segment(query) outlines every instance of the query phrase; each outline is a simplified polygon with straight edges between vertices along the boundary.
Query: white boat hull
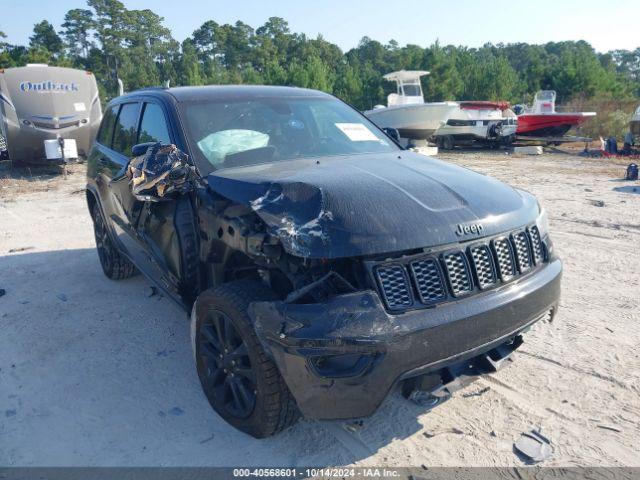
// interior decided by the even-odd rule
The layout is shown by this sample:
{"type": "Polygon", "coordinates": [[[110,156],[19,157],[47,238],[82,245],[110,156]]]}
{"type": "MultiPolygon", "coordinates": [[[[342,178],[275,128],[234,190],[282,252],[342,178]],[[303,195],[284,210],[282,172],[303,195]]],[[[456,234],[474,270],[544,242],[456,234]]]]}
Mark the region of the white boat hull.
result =
{"type": "Polygon", "coordinates": [[[450,114],[458,108],[456,102],[436,102],[432,103],[409,105],[402,105],[383,108],[366,111],[364,113],[369,119],[381,128],[396,128],[402,138],[422,140],[430,138],[438,128],[446,122],[450,114]]]}

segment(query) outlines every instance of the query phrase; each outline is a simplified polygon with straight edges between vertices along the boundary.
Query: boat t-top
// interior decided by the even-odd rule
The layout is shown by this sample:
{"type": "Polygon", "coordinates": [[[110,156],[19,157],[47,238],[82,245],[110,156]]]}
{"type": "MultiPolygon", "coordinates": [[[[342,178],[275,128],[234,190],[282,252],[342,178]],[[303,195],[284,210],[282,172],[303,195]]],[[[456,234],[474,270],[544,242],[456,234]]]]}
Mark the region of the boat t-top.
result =
{"type": "Polygon", "coordinates": [[[408,139],[423,140],[430,138],[437,129],[446,122],[450,113],[458,108],[458,104],[454,102],[437,102],[425,103],[420,78],[430,73],[426,71],[415,71],[401,70],[384,75],[384,80],[396,82],[397,91],[388,95],[387,100],[387,107],[379,105],[370,110],[364,112],[367,117],[382,128],[393,128],[397,129],[401,137],[408,139]]]}
{"type": "Polygon", "coordinates": [[[543,90],[536,93],[532,107],[529,108],[522,105],[518,105],[513,109],[518,117],[518,123],[517,134],[528,136],[561,136],[567,133],[572,127],[580,124],[588,117],[595,116],[596,112],[556,112],[555,104],[556,98],[556,92],[551,90],[543,90]]]}

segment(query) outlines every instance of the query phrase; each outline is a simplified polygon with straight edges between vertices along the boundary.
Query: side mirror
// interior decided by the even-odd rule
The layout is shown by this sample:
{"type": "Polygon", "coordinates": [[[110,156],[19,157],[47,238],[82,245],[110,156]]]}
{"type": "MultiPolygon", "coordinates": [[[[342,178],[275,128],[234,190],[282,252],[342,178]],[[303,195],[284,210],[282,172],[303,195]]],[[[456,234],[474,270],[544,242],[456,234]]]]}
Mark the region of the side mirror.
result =
{"type": "Polygon", "coordinates": [[[386,127],[382,129],[385,133],[397,143],[400,143],[400,135],[398,130],[394,128],[386,127]]]}
{"type": "Polygon", "coordinates": [[[144,152],[131,160],[127,169],[127,175],[130,179],[131,190],[135,198],[141,201],[159,201],[170,200],[174,194],[185,194],[193,190],[197,184],[197,177],[195,169],[190,163],[187,155],[174,145],[163,146],[159,143],[150,143],[133,146],[132,153],[138,152],[144,148],[144,152]]]}
{"type": "Polygon", "coordinates": [[[156,145],[156,142],[145,142],[147,143],[143,143],[135,145],[131,148],[131,153],[133,157],[138,157],[144,155],[147,151],[149,147],[156,145]]]}

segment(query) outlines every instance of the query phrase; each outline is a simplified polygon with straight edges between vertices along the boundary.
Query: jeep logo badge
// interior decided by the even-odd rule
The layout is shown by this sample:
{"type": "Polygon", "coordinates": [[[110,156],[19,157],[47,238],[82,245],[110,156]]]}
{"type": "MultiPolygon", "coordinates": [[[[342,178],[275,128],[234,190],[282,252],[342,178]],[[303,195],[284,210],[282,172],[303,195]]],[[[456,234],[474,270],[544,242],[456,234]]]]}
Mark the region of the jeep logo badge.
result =
{"type": "Polygon", "coordinates": [[[483,225],[479,224],[464,225],[460,224],[457,225],[455,232],[458,236],[464,236],[472,234],[476,235],[480,235],[483,230],[483,225]]]}

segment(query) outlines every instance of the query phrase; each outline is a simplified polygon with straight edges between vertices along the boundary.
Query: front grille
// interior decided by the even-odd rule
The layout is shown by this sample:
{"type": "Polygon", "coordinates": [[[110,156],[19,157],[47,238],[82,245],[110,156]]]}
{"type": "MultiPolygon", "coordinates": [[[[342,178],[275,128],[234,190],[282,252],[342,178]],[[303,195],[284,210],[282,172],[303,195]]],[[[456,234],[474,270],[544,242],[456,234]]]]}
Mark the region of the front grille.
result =
{"type": "Polygon", "coordinates": [[[503,237],[493,241],[493,246],[495,254],[496,254],[500,277],[503,282],[510,280],[516,273],[515,263],[512,246],[507,237],[503,237]]]}
{"type": "Polygon", "coordinates": [[[527,229],[527,230],[531,244],[533,256],[534,263],[537,265],[543,261],[544,257],[544,253],[543,244],[540,235],[538,227],[534,225],[527,229]]]}
{"type": "Polygon", "coordinates": [[[440,254],[426,254],[419,256],[413,256],[393,261],[386,261],[373,266],[373,273],[386,308],[395,312],[416,308],[422,308],[473,293],[475,291],[493,288],[531,270],[546,261],[546,247],[537,227],[533,225],[525,229],[513,232],[508,236],[502,236],[474,243],[467,247],[446,251],[440,254]]]}
{"type": "Polygon", "coordinates": [[[497,273],[494,264],[490,248],[486,245],[482,245],[470,248],[470,252],[476,275],[478,285],[481,289],[485,289],[495,284],[497,280],[497,273]]]}
{"type": "Polygon", "coordinates": [[[472,291],[473,287],[471,281],[470,274],[465,255],[461,252],[454,252],[456,253],[445,254],[443,258],[446,268],[447,275],[449,280],[452,292],[454,296],[460,296],[472,291]]]}
{"type": "Polygon", "coordinates": [[[33,125],[36,127],[44,129],[61,129],[66,128],[70,126],[78,126],[80,122],[76,121],[72,121],[63,123],[56,124],[52,123],[33,121],[33,125]]]}
{"type": "Polygon", "coordinates": [[[528,238],[524,231],[519,231],[512,235],[515,247],[516,259],[518,270],[522,273],[526,272],[531,268],[532,264],[528,238]]]}
{"type": "Polygon", "coordinates": [[[383,293],[384,299],[389,309],[403,309],[411,306],[413,302],[409,284],[405,269],[400,265],[392,265],[388,266],[381,266],[376,269],[376,273],[380,287],[383,293]]]}
{"type": "Polygon", "coordinates": [[[421,302],[428,304],[445,299],[447,295],[444,283],[437,260],[432,258],[429,258],[409,263],[409,268],[417,289],[421,302]]]}

